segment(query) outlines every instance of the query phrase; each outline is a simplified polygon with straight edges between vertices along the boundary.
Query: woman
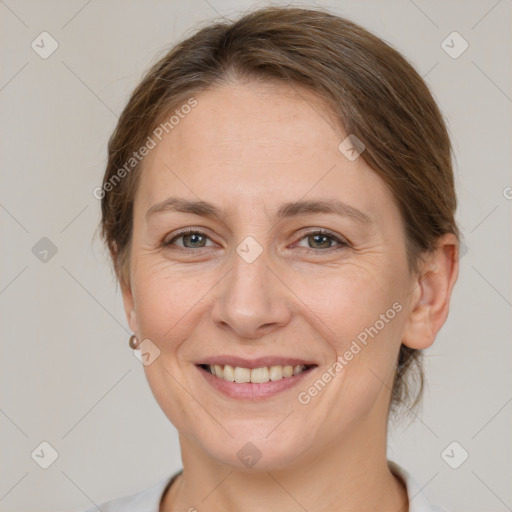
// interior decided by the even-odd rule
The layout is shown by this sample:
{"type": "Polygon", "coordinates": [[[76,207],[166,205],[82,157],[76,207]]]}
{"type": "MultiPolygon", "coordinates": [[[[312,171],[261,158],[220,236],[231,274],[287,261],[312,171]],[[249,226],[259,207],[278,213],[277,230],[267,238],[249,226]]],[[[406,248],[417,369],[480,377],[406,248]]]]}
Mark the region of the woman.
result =
{"type": "Polygon", "coordinates": [[[447,318],[451,293],[458,274],[459,233],[454,217],[456,206],[449,139],[444,121],[425,83],[407,61],[386,43],[349,21],[321,11],[271,7],[249,13],[235,22],[211,24],[176,46],[153,67],[132,95],[109,142],[109,157],[102,188],[102,235],[110,251],[131,330],[130,346],[138,352],[156,401],[179,432],[183,470],[149,489],[99,506],[104,511],[330,510],[435,511],[406,470],[385,458],[388,416],[419,401],[421,390],[421,350],[430,346],[447,318]]]}

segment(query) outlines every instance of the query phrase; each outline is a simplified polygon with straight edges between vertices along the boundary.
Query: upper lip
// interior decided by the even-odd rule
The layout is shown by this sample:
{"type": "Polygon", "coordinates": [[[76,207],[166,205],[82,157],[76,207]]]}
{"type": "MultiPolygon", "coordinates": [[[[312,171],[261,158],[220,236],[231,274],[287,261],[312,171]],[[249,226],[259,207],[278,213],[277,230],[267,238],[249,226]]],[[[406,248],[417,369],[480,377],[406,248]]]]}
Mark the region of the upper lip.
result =
{"type": "Polygon", "coordinates": [[[251,369],[263,367],[277,366],[278,365],[285,366],[289,365],[293,366],[300,365],[316,365],[316,363],[296,358],[271,356],[249,359],[237,356],[227,355],[219,355],[206,358],[196,362],[196,365],[229,365],[235,367],[241,367],[251,369]]]}

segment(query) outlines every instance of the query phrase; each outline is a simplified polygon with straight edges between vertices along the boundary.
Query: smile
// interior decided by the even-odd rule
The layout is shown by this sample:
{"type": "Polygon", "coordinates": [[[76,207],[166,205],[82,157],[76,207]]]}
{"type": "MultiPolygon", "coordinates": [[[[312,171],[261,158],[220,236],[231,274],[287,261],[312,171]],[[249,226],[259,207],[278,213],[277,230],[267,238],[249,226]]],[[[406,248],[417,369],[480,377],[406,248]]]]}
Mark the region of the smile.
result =
{"type": "Polygon", "coordinates": [[[266,366],[252,369],[241,367],[235,367],[228,365],[222,365],[216,364],[214,365],[201,365],[204,369],[209,371],[213,375],[228,382],[246,383],[250,382],[255,383],[265,383],[271,381],[277,381],[284,378],[288,378],[301,373],[313,365],[285,365],[276,365],[268,367],[266,366]]]}
{"type": "Polygon", "coordinates": [[[267,367],[250,368],[218,364],[213,365],[201,364],[196,366],[207,383],[216,390],[231,398],[250,400],[257,400],[271,397],[296,385],[318,365],[275,365],[267,367]]]}

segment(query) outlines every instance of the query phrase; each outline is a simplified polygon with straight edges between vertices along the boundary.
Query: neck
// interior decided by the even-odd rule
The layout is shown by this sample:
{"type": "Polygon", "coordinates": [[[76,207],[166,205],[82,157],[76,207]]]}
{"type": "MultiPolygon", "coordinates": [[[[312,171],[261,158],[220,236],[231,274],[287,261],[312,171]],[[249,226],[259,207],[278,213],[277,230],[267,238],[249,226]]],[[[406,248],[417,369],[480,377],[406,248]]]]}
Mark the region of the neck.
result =
{"type": "Polygon", "coordinates": [[[378,421],[379,415],[369,414],[363,424],[359,424],[344,432],[342,439],[337,439],[314,453],[307,453],[283,469],[268,471],[263,468],[239,469],[224,464],[210,457],[193,442],[180,436],[180,442],[183,464],[183,474],[179,476],[162,502],[161,512],[172,512],[178,510],[199,510],[206,509],[211,512],[249,510],[256,512],[272,510],[291,512],[301,508],[310,512],[359,512],[379,510],[383,512],[408,512],[408,499],[404,484],[388,468],[386,457],[386,425],[378,421]]]}

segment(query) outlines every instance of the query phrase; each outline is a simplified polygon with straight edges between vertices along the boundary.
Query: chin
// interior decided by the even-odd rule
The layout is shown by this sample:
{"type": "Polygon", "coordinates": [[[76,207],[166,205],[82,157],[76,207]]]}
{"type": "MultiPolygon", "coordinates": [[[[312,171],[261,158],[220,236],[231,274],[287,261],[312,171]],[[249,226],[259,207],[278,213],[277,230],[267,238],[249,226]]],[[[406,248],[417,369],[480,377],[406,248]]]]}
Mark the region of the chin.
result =
{"type": "MultiPolygon", "coordinates": [[[[221,437],[217,435],[213,437],[205,433],[198,433],[199,438],[196,437],[196,444],[202,447],[203,451],[218,462],[237,469],[246,469],[250,471],[267,471],[283,469],[289,466],[305,452],[307,445],[302,434],[290,435],[289,427],[280,432],[274,431],[279,422],[274,422],[272,428],[262,428],[260,423],[252,429],[246,423],[246,428],[238,431],[231,437],[227,434],[221,437]]],[[[234,432],[227,425],[228,432],[234,432]]]]}

